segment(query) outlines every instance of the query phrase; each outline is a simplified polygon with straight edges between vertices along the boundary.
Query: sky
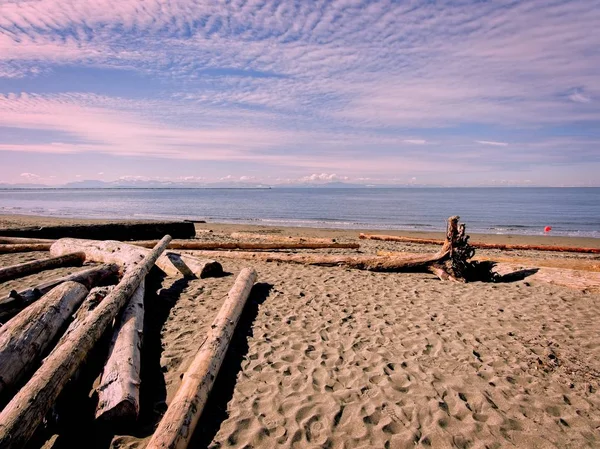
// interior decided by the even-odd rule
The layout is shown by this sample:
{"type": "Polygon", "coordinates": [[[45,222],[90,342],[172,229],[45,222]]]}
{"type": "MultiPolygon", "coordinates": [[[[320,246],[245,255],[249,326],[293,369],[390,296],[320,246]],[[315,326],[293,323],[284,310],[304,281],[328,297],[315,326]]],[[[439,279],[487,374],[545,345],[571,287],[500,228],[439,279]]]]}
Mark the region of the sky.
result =
{"type": "Polygon", "coordinates": [[[342,182],[368,184],[474,186],[489,185],[600,186],[600,0],[551,1],[459,0],[452,1],[254,0],[206,1],[168,0],[0,0],[0,183],[37,183],[55,185],[81,180],[151,180],[192,183],[227,182],[281,184],[342,182]]]}

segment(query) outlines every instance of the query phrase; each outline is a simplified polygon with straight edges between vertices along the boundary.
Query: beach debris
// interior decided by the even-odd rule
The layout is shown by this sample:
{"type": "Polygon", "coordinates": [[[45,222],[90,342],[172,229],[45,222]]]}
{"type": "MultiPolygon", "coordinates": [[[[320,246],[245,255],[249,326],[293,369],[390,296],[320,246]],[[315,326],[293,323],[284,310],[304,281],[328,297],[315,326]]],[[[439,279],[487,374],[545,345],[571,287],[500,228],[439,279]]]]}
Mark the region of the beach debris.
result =
{"type": "Polygon", "coordinates": [[[544,228],[544,232],[547,233],[549,233],[552,229],[552,227],[551,226],[547,226],[544,228]]]}
{"type": "Polygon", "coordinates": [[[193,238],[196,234],[194,223],[183,221],[162,221],[150,222],[129,221],[125,222],[117,222],[36,227],[16,228],[0,228],[0,236],[9,237],[20,237],[50,239],[56,239],[67,237],[85,239],[110,240],[128,240],[155,239],[160,238],[164,235],[170,235],[174,238],[193,238]]]}
{"type": "Polygon", "coordinates": [[[31,252],[38,251],[47,251],[51,248],[51,243],[20,243],[18,244],[0,244],[0,254],[13,253],[31,252]]]}
{"type": "Polygon", "coordinates": [[[276,235],[262,234],[242,232],[235,232],[230,234],[230,238],[243,240],[244,239],[251,239],[271,241],[282,242],[314,243],[321,243],[325,244],[330,243],[335,243],[337,239],[329,238],[301,237],[291,236],[276,235]]]}
{"type": "Polygon", "coordinates": [[[0,244],[24,244],[47,243],[52,243],[56,240],[50,239],[38,239],[34,238],[12,237],[4,237],[0,236],[0,244]]]}
{"type": "Polygon", "coordinates": [[[130,299],[115,325],[108,358],[104,367],[100,383],[97,389],[98,395],[98,402],[95,417],[105,420],[136,420],[139,413],[139,392],[141,380],[140,375],[141,357],[140,353],[141,349],[143,332],[145,283],[143,280],[140,285],[130,299]]]}
{"type": "MultiPolygon", "coordinates": [[[[50,250],[51,255],[58,256],[74,252],[84,252],[87,261],[118,264],[126,271],[129,267],[134,266],[144,257],[148,254],[150,250],[132,244],[109,240],[88,240],[68,238],[64,238],[56,241],[52,246],[50,250]]],[[[222,271],[222,266],[214,260],[202,260],[190,255],[180,255],[175,265],[168,254],[162,254],[156,262],[156,266],[168,275],[177,277],[181,274],[188,277],[191,273],[195,276],[201,278],[220,275],[222,271]]]]}
{"type": "Polygon", "coordinates": [[[238,276],[224,303],[212,324],[205,341],[201,345],[191,365],[185,374],[181,385],[154,433],[153,437],[147,445],[147,449],[170,448],[186,449],[206,403],[209,393],[216,378],[239,319],[253,285],[256,281],[257,275],[253,269],[244,268],[238,276]]]}
{"type": "MultiPolygon", "coordinates": [[[[566,252],[585,253],[600,254],[600,248],[573,247],[567,246],[533,245],[503,244],[497,244],[478,242],[470,242],[469,245],[474,248],[485,249],[514,250],[528,250],[543,251],[566,252]]],[[[416,238],[397,236],[387,235],[365,234],[361,233],[358,238],[362,239],[404,242],[408,243],[429,244],[441,245],[445,242],[442,240],[416,238]]]]}
{"type": "Polygon", "coordinates": [[[509,280],[520,280],[525,278],[529,281],[538,281],[566,287],[584,291],[600,292],[600,273],[591,271],[529,266],[525,266],[517,264],[503,263],[494,263],[492,270],[499,276],[498,281],[509,280]]]}
{"type": "Polygon", "coordinates": [[[26,385],[17,393],[0,413],[0,449],[12,449],[23,447],[35,432],[69,380],[80,368],[88,354],[127,303],[166,248],[171,238],[167,235],[135,265],[130,266],[119,283],[90,314],[86,316],[80,326],[68,335],[63,342],[52,351],[26,385]]]}
{"type": "Polygon", "coordinates": [[[57,286],[47,293],[37,302],[10,320],[2,326],[0,333],[0,396],[6,392],[12,390],[19,381],[38,363],[58,334],[66,325],[72,314],[88,294],[88,290],[80,283],[70,281],[57,286]]]}
{"type": "Polygon", "coordinates": [[[82,265],[85,260],[85,254],[80,252],[78,253],[72,253],[57,257],[37,260],[11,266],[0,268],[0,282],[3,282],[43,271],[48,269],[52,269],[67,266],[75,266],[82,265]]]}
{"type": "MultiPolygon", "coordinates": [[[[171,243],[169,247],[171,249],[202,250],[283,250],[306,249],[359,249],[361,244],[355,243],[341,243],[329,242],[325,243],[315,242],[278,242],[274,243],[240,242],[207,242],[191,240],[176,240],[171,243]]],[[[150,247],[156,242],[152,241],[136,241],[131,243],[137,246],[150,247]]]]}
{"type": "MultiPolygon", "coordinates": [[[[470,278],[473,267],[468,260],[474,255],[474,251],[468,243],[468,237],[465,233],[465,225],[458,223],[459,216],[448,217],[447,237],[442,247],[436,254],[408,254],[393,256],[310,254],[293,254],[250,252],[232,251],[219,253],[219,257],[274,262],[283,262],[322,266],[343,266],[357,269],[384,272],[416,271],[423,270],[432,272],[444,280],[464,281],[470,278]]],[[[208,251],[202,251],[198,253],[207,257],[214,256],[215,253],[208,251]]]]}
{"type": "Polygon", "coordinates": [[[6,322],[6,321],[58,285],[70,281],[80,283],[89,289],[101,283],[106,279],[116,275],[119,271],[119,266],[115,264],[105,264],[76,272],[69,275],[42,283],[34,287],[19,291],[12,291],[6,296],[0,299],[0,321],[6,322]]]}

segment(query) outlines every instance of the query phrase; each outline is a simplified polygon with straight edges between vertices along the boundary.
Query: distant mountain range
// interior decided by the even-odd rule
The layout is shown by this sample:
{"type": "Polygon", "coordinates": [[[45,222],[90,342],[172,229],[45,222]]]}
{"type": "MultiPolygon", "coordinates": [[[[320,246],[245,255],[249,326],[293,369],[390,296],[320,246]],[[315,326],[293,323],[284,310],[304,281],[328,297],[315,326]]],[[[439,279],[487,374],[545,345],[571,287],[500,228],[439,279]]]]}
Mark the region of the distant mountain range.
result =
{"type": "Polygon", "coordinates": [[[432,186],[414,185],[375,185],[339,182],[323,183],[304,183],[271,185],[259,183],[229,182],[227,181],[208,183],[200,183],[147,180],[120,180],[108,182],[100,180],[83,180],[81,181],[71,182],[61,185],[52,186],[41,184],[24,183],[20,184],[14,184],[0,183],[0,189],[41,189],[48,188],[59,189],[63,188],[70,189],[137,188],[143,189],[152,188],[364,188],[375,187],[379,188],[386,187],[430,187],[432,186]]]}

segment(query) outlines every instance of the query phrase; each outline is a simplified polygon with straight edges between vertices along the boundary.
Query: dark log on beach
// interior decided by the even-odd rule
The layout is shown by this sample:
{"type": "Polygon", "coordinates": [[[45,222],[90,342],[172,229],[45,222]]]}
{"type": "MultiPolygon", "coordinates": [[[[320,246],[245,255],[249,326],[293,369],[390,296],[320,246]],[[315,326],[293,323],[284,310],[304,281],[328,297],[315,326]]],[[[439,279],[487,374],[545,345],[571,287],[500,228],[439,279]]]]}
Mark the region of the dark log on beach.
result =
{"type": "Polygon", "coordinates": [[[20,243],[18,244],[0,244],[0,254],[13,253],[31,252],[38,251],[48,251],[53,243],[20,243]]]}
{"type": "Polygon", "coordinates": [[[29,381],[12,399],[0,413],[0,449],[13,449],[23,447],[35,432],[69,380],[78,370],[91,350],[127,303],[129,299],[137,289],[168,244],[170,237],[166,235],[153,250],[134,267],[127,271],[121,281],[66,339],[52,351],[29,381]]]}
{"type": "Polygon", "coordinates": [[[101,223],[96,224],[53,226],[18,228],[6,228],[0,229],[0,236],[15,237],[28,237],[33,238],[56,239],[67,237],[101,240],[134,240],[157,239],[167,234],[175,238],[193,238],[195,234],[195,227],[193,223],[181,221],[147,222],[132,222],[101,223]]]}
{"type": "MultiPolygon", "coordinates": [[[[281,250],[304,249],[357,249],[361,246],[356,243],[339,243],[291,242],[265,243],[249,242],[209,242],[176,240],[170,243],[169,249],[204,250],[234,250],[238,249],[245,250],[281,250]]],[[[146,247],[151,247],[156,241],[136,241],[131,243],[137,246],[146,247]]]]}
{"type": "Polygon", "coordinates": [[[182,383],[148,444],[146,449],[185,449],[188,445],[205,405],[211,389],[217,376],[245,304],[258,274],[253,269],[245,268],[240,273],[219,312],[212,324],[205,341],[201,345],[192,363],[183,378],[182,383]]]}
{"type": "MultiPolygon", "coordinates": [[[[87,240],[66,238],[57,240],[51,247],[50,253],[55,256],[76,252],[84,252],[88,261],[119,264],[125,271],[134,266],[145,256],[149,253],[148,249],[127,243],[116,241],[87,240]]],[[[195,257],[187,255],[181,255],[177,258],[170,253],[160,255],[155,265],[168,275],[173,276],[183,275],[188,277],[191,273],[196,277],[202,278],[222,274],[222,266],[214,260],[201,260],[195,257]]]]}
{"type": "Polygon", "coordinates": [[[130,299],[115,326],[108,357],[104,367],[100,383],[97,389],[98,395],[98,403],[95,417],[105,420],[131,421],[137,419],[139,412],[139,401],[141,354],[144,314],[144,280],[130,299]]]}
{"type": "Polygon", "coordinates": [[[233,232],[230,236],[235,239],[251,239],[281,242],[315,243],[320,243],[324,244],[335,243],[335,239],[331,238],[298,237],[294,236],[271,235],[241,232],[233,232]]]}
{"type": "MultiPolygon", "coordinates": [[[[543,251],[566,252],[600,254],[600,248],[573,247],[565,246],[535,245],[501,244],[495,244],[479,242],[469,242],[470,246],[474,248],[487,249],[514,250],[528,250],[543,251]]],[[[403,237],[401,236],[362,234],[358,237],[362,239],[404,242],[408,243],[429,244],[434,244],[441,245],[445,241],[441,240],[403,237]]]]}
{"type": "Polygon", "coordinates": [[[11,390],[39,361],[58,334],[65,327],[67,321],[89,292],[83,285],[75,282],[66,282],[56,287],[46,294],[35,304],[22,313],[16,316],[0,328],[0,396],[7,391],[11,390]]]}
{"type": "Polygon", "coordinates": [[[0,299],[0,321],[5,322],[33,302],[37,300],[56,286],[65,282],[71,281],[80,283],[89,289],[106,279],[117,274],[119,270],[118,264],[106,264],[99,266],[90,268],[59,278],[48,281],[31,288],[19,291],[11,291],[9,295],[0,299]]]}
{"type": "Polygon", "coordinates": [[[72,253],[63,256],[45,259],[37,260],[16,265],[0,268],[0,282],[3,282],[43,271],[49,269],[67,266],[77,266],[82,265],[85,260],[85,254],[81,253],[72,253]]]}

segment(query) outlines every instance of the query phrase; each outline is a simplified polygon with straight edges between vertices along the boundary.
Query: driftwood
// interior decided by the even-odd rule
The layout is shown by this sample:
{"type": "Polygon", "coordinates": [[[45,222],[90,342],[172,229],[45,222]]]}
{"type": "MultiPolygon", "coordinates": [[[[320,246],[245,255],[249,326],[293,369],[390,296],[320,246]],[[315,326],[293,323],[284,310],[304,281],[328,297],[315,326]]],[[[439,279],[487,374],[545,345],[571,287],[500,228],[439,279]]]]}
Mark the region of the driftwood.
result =
{"type": "Polygon", "coordinates": [[[18,244],[0,244],[0,254],[11,253],[33,252],[36,251],[48,251],[52,244],[50,243],[20,243],[18,244]]]}
{"type": "Polygon", "coordinates": [[[41,359],[48,347],[55,339],[60,331],[66,327],[66,323],[70,316],[86,297],[88,291],[83,285],[73,282],[66,282],[56,287],[49,292],[35,304],[22,313],[10,320],[0,328],[0,395],[14,387],[41,359]]]}
{"type": "Polygon", "coordinates": [[[500,263],[496,263],[491,270],[499,276],[497,279],[500,282],[504,282],[516,280],[538,281],[575,289],[584,291],[600,292],[600,273],[587,271],[555,268],[528,266],[518,264],[500,263]]]}
{"type": "Polygon", "coordinates": [[[275,235],[261,234],[241,232],[235,232],[230,234],[231,238],[243,240],[244,239],[251,239],[281,242],[315,243],[320,243],[324,244],[335,243],[336,239],[330,238],[299,237],[291,236],[275,235]]]}
{"type": "Polygon", "coordinates": [[[154,249],[135,266],[128,270],[115,288],[83,321],[80,326],[69,335],[67,339],[48,356],[26,385],[18,392],[0,413],[0,449],[12,449],[24,446],[31,437],[69,380],[78,370],[83,363],[87,355],[126,304],[130,297],[137,289],[168,244],[170,237],[166,235],[154,249]]]}
{"type": "Polygon", "coordinates": [[[128,302],[115,327],[108,357],[102,375],[100,384],[97,389],[98,395],[98,403],[96,411],[96,418],[107,420],[136,420],[139,413],[140,367],[141,363],[140,352],[141,348],[144,316],[144,280],[140,285],[128,302]]]}
{"type": "MultiPolygon", "coordinates": [[[[469,245],[474,248],[487,249],[514,250],[528,250],[543,251],[566,252],[600,254],[600,248],[573,247],[567,246],[533,245],[503,244],[497,244],[478,242],[469,242],[469,245]]],[[[439,245],[445,242],[441,240],[403,237],[401,236],[362,234],[358,235],[360,239],[388,241],[425,244],[434,244],[439,245]]]]}
{"type": "Polygon", "coordinates": [[[52,226],[19,228],[8,228],[0,229],[0,236],[52,239],[58,239],[66,237],[86,239],[113,240],[155,239],[167,234],[175,238],[193,238],[195,234],[195,223],[179,221],[147,222],[142,222],[128,221],[130,222],[103,223],[79,225],[52,226]]]}
{"type": "Polygon", "coordinates": [[[247,268],[242,270],[223,305],[213,322],[206,338],[184,376],[182,383],[148,444],[146,449],[183,449],[187,447],[207,400],[209,393],[216,378],[244,306],[257,276],[254,270],[247,268]]]}
{"type": "Polygon", "coordinates": [[[48,239],[37,239],[33,238],[13,237],[4,237],[0,236],[0,244],[23,244],[46,243],[52,243],[56,240],[48,239]]]}
{"type": "MultiPolygon", "coordinates": [[[[356,243],[332,243],[296,242],[263,243],[249,242],[208,242],[189,240],[179,240],[171,242],[169,249],[175,249],[198,250],[274,250],[299,249],[357,249],[361,246],[356,243]]],[[[143,247],[151,247],[156,241],[136,241],[131,244],[143,247]]]]}
{"type": "MultiPolygon", "coordinates": [[[[219,253],[219,257],[240,259],[295,263],[322,266],[344,266],[363,270],[389,272],[426,270],[433,272],[441,278],[462,281],[471,278],[472,264],[468,261],[474,256],[474,250],[469,246],[464,224],[458,224],[459,216],[453,216],[448,219],[447,237],[441,249],[436,254],[414,254],[398,256],[345,255],[299,254],[266,253],[256,252],[225,252],[219,253]]],[[[216,253],[208,251],[194,252],[206,257],[212,256],[216,253]]]]}
{"type": "Polygon", "coordinates": [[[45,282],[34,287],[19,291],[11,291],[8,296],[0,298],[0,321],[4,322],[38,299],[53,288],[62,283],[70,281],[77,282],[89,289],[106,279],[117,274],[119,270],[118,265],[112,264],[105,264],[76,272],[72,274],[45,282]]]}
{"type": "Polygon", "coordinates": [[[3,282],[43,271],[49,269],[67,266],[75,266],[82,265],[85,260],[85,254],[81,253],[71,253],[63,256],[45,259],[37,260],[16,265],[0,268],[0,282],[3,282]]]}
{"type": "MultiPolygon", "coordinates": [[[[125,271],[131,266],[135,266],[143,257],[149,253],[147,249],[130,244],[116,241],[109,241],[87,240],[66,238],[55,241],[50,250],[51,255],[56,256],[74,252],[84,252],[88,261],[120,264],[125,271]]],[[[214,260],[201,260],[193,256],[185,255],[180,256],[180,264],[174,264],[170,259],[169,254],[162,254],[155,264],[168,275],[175,276],[181,274],[188,275],[192,272],[194,276],[202,278],[222,274],[222,266],[214,260]],[[187,270],[182,270],[181,263],[187,266],[187,270]]]]}

